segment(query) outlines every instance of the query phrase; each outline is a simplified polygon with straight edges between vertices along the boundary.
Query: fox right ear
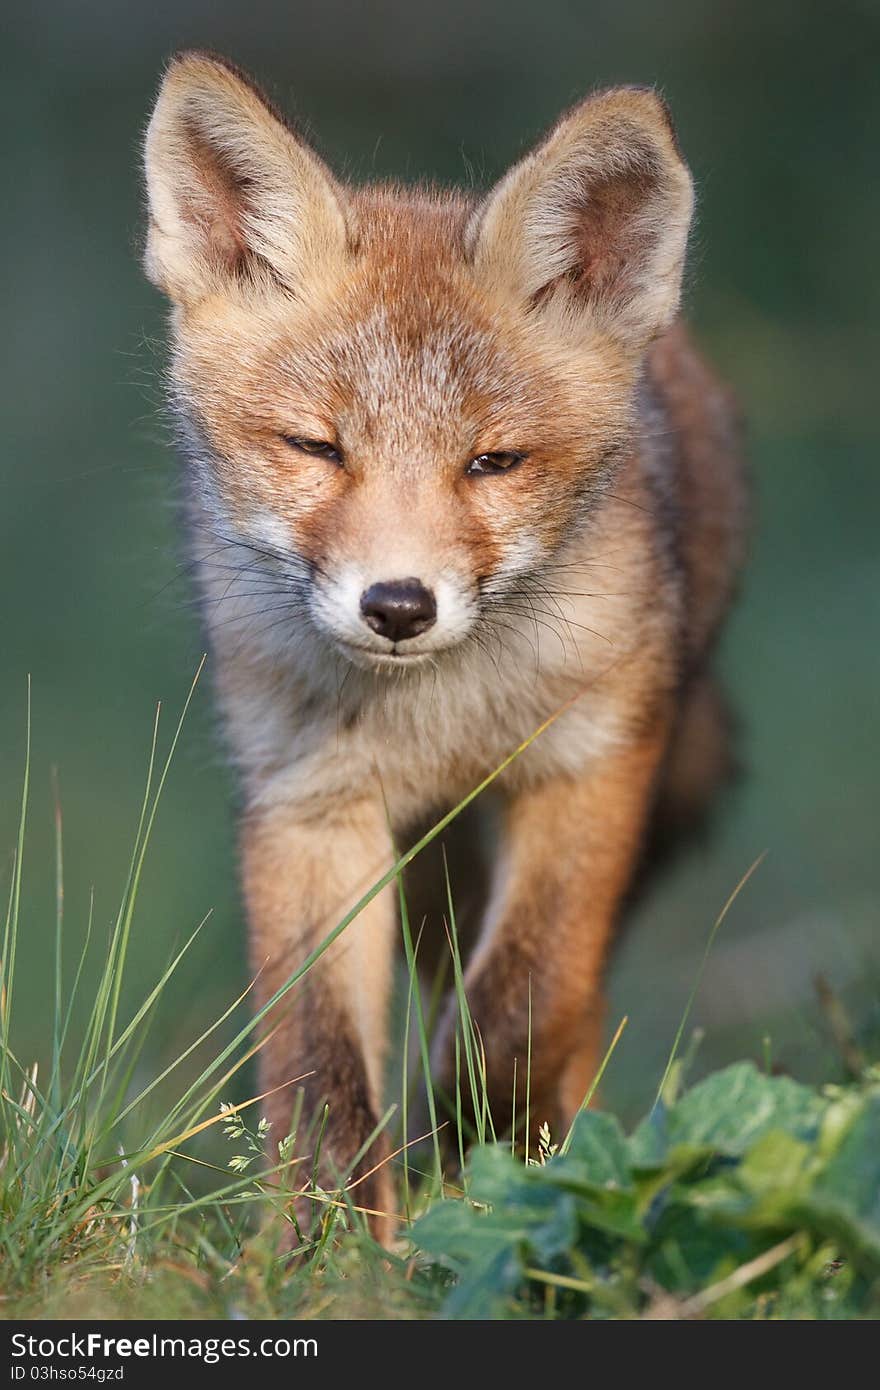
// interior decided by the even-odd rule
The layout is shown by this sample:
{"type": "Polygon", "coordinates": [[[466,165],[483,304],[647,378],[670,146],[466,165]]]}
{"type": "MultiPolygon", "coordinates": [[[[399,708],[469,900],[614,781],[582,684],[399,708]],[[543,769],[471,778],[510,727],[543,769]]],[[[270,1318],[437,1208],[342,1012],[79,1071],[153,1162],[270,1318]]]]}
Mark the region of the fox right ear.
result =
{"type": "Polygon", "coordinates": [[[145,265],[149,278],[178,303],[188,303],[233,283],[257,285],[269,277],[296,292],[305,282],[345,255],[346,231],[342,197],[331,174],[316,154],[287,128],[253,86],[222,60],[195,50],[175,57],[167,70],[146,135],[144,158],[149,215],[145,265]]]}
{"type": "Polygon", "coordinates": [[[543,142],[509,171],[476,209],[467,230],[467,245],[475,270],[483,282],[539,313],[552,316],[565,332],[599,327],[635,353],[670,323],[678,308],[681,278],[693,200],[690,174],[679,153],[668,114],[662,101],[651,89],[618,88],[595,94],[564,115],[543,142]]]}

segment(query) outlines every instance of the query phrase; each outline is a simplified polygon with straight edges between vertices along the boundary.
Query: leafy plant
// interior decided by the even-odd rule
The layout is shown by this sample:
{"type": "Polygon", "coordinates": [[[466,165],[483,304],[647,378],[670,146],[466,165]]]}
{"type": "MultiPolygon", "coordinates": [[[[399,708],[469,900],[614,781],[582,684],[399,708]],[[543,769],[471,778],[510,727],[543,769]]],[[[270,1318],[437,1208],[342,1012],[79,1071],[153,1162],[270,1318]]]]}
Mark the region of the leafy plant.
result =
{"type": "Polygon", "coordinates": [[[468,1168],[468,1199],[438,1203],[415,1223],[411,1235],[417,1248],[452,1272],[455,1280],[443,1306],[446,1317],[532,1316],[552,1298],[555,1316],[664,1316],[790,1314],[837,1317],[869,1314],[880,1306],[880,1073],[869,1071],[859,1084],[817,1091],[784,1077],[765,1076],[751,1063],[738,1063],[712,1075],[676,1100],[666,1096],[628,1138],[612,1115],[586,1111],[578,1115],[567,1150],[525,1167],[500,1144],[477,1149],[468,1168]]]}

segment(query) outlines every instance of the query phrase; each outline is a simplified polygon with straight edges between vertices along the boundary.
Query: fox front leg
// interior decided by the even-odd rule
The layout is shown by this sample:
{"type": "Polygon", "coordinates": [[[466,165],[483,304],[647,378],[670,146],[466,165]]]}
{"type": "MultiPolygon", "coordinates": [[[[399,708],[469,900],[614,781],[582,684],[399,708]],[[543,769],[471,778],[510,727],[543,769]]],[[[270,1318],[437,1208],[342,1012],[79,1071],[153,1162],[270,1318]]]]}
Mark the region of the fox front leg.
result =
{"type": "MultiPolygon", "coordinates": [[[[485,1082],[478,1077],[478,1092],[484,1088],[496,1133],[509,1129],[516,1080],[516,1129],[523,1136],[528,1088],[529,1146],[534,1153],[537,1128],[547,1121],[554,1136],[564,1132],[583,1100],[598,1064],[603,1012],[601,977],[610,935],[636,863],[665,741],[665,730],[607,757],[579,777],[555,777],[525,788],[508,800],[502,848],[482,934],[464,977],[465,994],[485,1061],[485,1082]]],[[[454,1094],[456,1082],[450,1071],[450,1041],[455,1023],[452,1009],[440,1036],[437,1063],[447,1094],[454,1094]]],[[[466,1098],[470,1091],[463,1064],[458,1084],[466,1098]]],[[[471,1113],[484,1102],[481,1094],[471,1100],[471,1113]]]]}
{"type": "MultiPolygon", "coordinates": [[[[395,924],[393,890],[385,888],[370,902],[296,986],[269,1013],[263,1025],[264,1042],[259,1055],[260,1092],[271,1092],[263,1104],[274,1142],[287,1136],[297,1091],[302,1090],[301,1119],[288,1180],[294,1191],[310,1178],[315,1142],[325,1104],[328,1108],[321,1144],[318,1183],[327,1190],[337,1188],[340,1177],[350,1179],[352,1204],[366,1212],[374,1235],[386,1242],[393,1232],[394,1193],[387,1164],[388,1142],[382,1133],[356,1163],[381,1117],[381,1089],[395,924]],[[308,1145],[303,1141],[310,1121],[314,1121],[308,1145]]],[[[242,835],[244,892],[250,928],[250,954],[258,1006],[263,1007],[387,869],[391,861],[386,817],[381,803],[366,799],[326,808],[307,818],[288,806],[246,817],[242,835]]],[[[295,1202],[296,1219],[308,1230],[321,1218],[320,1200],[313,1198],[295,1202]]]]}

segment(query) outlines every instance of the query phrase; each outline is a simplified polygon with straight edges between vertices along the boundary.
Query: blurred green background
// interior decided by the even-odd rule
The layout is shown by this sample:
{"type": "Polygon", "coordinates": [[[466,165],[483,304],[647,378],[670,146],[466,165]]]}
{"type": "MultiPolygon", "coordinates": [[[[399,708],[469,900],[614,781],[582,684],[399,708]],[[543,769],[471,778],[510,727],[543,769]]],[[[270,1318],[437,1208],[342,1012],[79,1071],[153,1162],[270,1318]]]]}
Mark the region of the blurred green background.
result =
{"type": "MultiPolygon", "coordinates": [[[[819,970],[835,985],[864,1041],[879,1036],[877,894],[879,880],[877,731],[880,472],[877,457],[878,9],[872,2],[545,0],[448,0],[440,6],[377,0],[164,0],[125,6],[102,0],[38,4],[7,10],[2,95],[6,157],[2,267],[6,279],[0,480],[0,792],[1,892],[8,881],[24,747],[27,672],[33,679],[32,802],[25,869],[17,1038],[23,1058],[47,1053],[54,912],[51,766],[57,765],[64,807],[68,957],[82,938],[90,886],[95,885],[96,962],[108,937],[136,824],[154,707],[162,699],[168,736],[198,661],[201,641],[185,582],[173,581],[181,550],[173,504],[176,472],[160,410],[164,305],[140,275],[139,141],[165,58],[180,45],[212,46],[253,71],[347,176],[489,181],[563,108],[591,87],[622,81],[659,84],[670,102],[701,193],[686,302],[702,339],[741,398],[749,421],[757,503],[753,558],[721,655],[741,717],[746,779],[729,795],[714,836],[677,863],[641,906],[612,963],[610,1025],[625,1011],[631,1018],[604,1093],[629,1116],[651,1097],[713,920],[731,889],[762,849],[770,853],[731,913],[707,969],[693,1019],[707,1029],[700,1066],[760,1053],[769,1030],[776,1059],[799,1075],[827,1076],[835,1065],[812,981],[819,970]]],[[[128,1004],[138,1001],[172,948],[211,907],[214,914],[156,1023],[154,1054],[187,1042],[245,982],[231,823],[232,791],[203,682],[165,795],[136,920],[128,1004]]]]}

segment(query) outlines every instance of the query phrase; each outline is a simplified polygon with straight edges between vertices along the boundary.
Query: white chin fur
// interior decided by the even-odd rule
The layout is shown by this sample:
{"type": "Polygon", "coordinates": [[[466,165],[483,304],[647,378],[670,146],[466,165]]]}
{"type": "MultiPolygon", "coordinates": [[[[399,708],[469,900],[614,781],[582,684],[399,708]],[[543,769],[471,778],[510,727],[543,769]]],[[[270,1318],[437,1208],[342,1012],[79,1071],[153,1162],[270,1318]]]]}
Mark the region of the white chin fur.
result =
{"type": "Polygon", "coordinates": [[[334,644],[339,653],[354,665],[362,669],[370,669],[390,672],[421,668],[429,664],[442,649],[413,652],[396,652],[390,648],[386,651],[375,650],[371,648],[356,646],[335,639],[334,644]]]}

